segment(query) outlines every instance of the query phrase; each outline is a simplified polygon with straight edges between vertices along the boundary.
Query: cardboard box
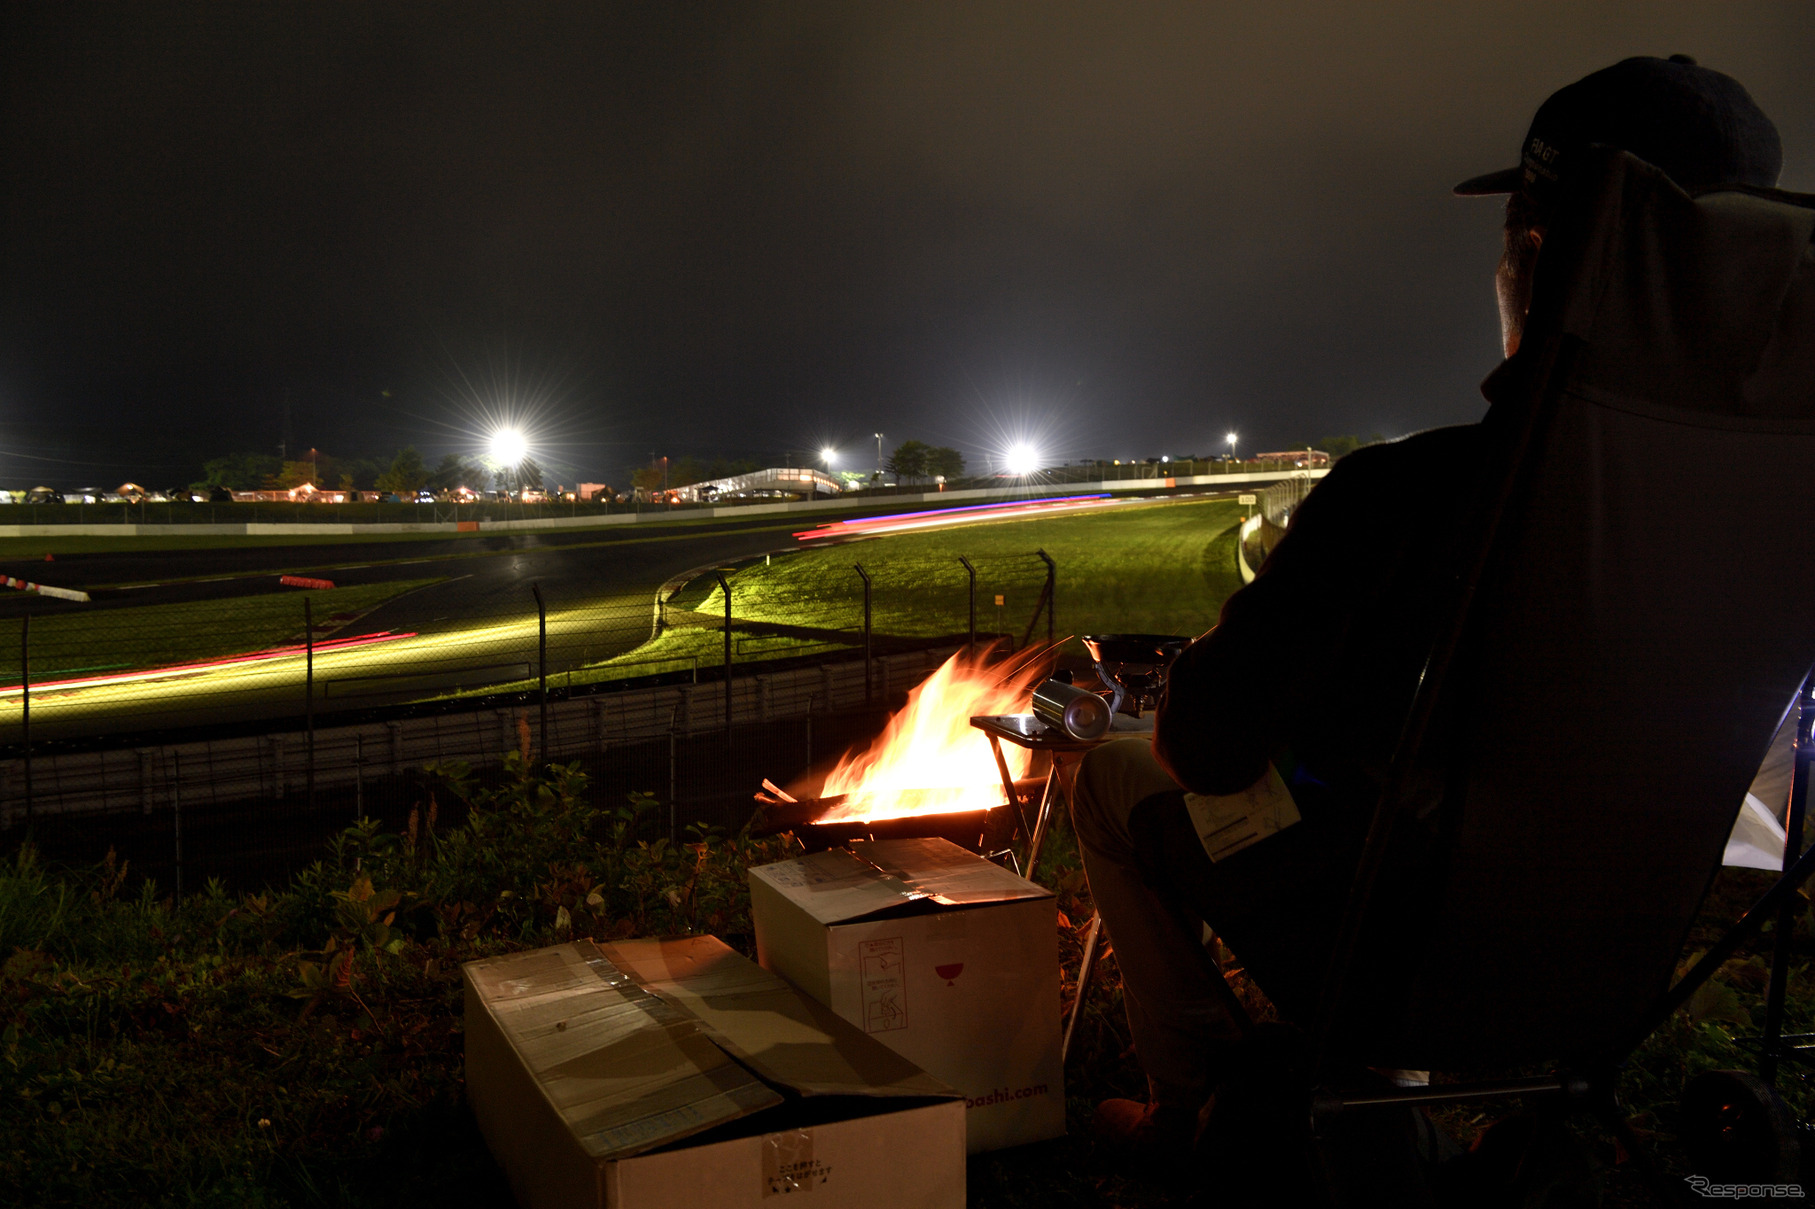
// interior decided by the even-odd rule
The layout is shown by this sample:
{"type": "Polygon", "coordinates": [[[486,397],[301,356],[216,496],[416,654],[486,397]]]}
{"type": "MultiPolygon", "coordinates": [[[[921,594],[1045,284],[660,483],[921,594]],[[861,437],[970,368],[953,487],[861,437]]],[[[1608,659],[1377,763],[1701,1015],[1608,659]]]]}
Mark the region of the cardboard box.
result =
{"type": "Polygon", "coordinates": [[[464,965],[467,1098],[521,1205],[533,1209],[680,1209],[701,1206],[770,1206],[777,1195],[809,1192],[814,1209],[958,1209],[965,1203],[965,1108],[958,1094],[711,937],[596,945],[581,941],[464,965]]]}
{"type": "Polygon", "coordinates": [[[959,1088],[967,1096],[969,1150],[974,1153],[1059,1136],[1065,1132],[1055,900],[1050,892],[941,838],[864,842],[749,870],[759,961],[937,1078],[959,1088]]]}

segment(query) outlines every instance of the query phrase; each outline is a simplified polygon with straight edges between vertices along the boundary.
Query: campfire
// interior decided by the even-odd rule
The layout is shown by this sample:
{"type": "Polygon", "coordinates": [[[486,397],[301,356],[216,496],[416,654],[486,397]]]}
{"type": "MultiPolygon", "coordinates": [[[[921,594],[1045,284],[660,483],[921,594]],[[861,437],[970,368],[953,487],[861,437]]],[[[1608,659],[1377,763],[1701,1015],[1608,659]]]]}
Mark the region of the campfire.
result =
{"type": "MultiPolygon", "coordinates": [[[[765,782],[768,793],[757,795],[766,808],[764,830],[794,829],[813,848],[864,836],[941,835],[975,849],[1012,834],[1017,812],[1006,810],[1002,779],[989,743],[969,724],[972,716],[1024,712],[1032,689],[1044,677],[1046,652],[1038,650],[993,663],[956,654],[910,693],[905,707],[890,717],[881,735],[866,749],[846,753],[824,777],[809,774],[783,790],[765,782]]],[[[1013,747],[1004,753],[1010,776],[1018,782],[1029,775],[1032,753],[1013,747]]]]}

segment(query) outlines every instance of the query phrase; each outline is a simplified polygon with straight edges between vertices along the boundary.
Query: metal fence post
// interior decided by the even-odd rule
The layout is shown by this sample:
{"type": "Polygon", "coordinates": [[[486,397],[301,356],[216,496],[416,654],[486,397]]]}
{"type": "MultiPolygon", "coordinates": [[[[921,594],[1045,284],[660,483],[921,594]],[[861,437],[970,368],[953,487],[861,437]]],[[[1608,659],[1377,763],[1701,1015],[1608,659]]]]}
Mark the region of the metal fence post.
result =
{"type": "Polygon", "coordinates": [[[549,735],[547,682],[547,616],[544,598],[538,581],[531,586],[538,612],[538,661],[540,752],[541,762],[547,764],[549,755],[549,735]]]}
{"type": "Polygon", "coordinates": [[[859,564],[852,565],[863,581],[863,648],[865,675],[865,705],[874,704],[874,671],[872,657],[873,627],[873,584],[870,574],[859,564]]]}
{"type": "Polygon", "coordinates": [[[730,744],[733,704],[732,670],[733,648],[733,620],[732,597],[727,578],[722,570],[715,570],[713,574],[719,585],[724,599],[723,693],[724,701],[724,720],[727,743],[730,744]]]}
{"type": "Polygon", "coordinates": [[[305,705],[306,751],[305,806],[312,810],[314,806],[315,764],[315,733],[313,715],[313,632],[311,599],[306,594],[302,600],[305,620],[305,705]]]}
{"type": "Polygon", "coordinates": [[[22,697],[22,741],[24,766],[26,808],[26,818],[29,825],[34,816],[33,771],[30,732],[30,700],[29,633],[30,613],[25,613],[22,618],[21,647],[22,697]]]}
{"type": "MultiPolygon", "coordinates": [[[[1787,896],[1775,923],[1777,931],[1767,987],[1766,1009],[1759,1056],[1759,1076],[1768,1082],[1775,1079],[1780,1060],[1787,1054],[1782,1042],[1784,1007],[1791,956],[1789,946],[1800,904],[1796,896],[1787,896]]],[[[1794,734],[1793,774],[1785,827],[1786,835],[1781,868],[1787,872],[1801,855],[1809,789],[1812,745],[1815,741],[1815,700],[1810,699],[1815,677],[1809,677],[1800,690],[1794,734]]]]}
{"type": "Polygon", "coordinates": [[[966,556],[959,556],[958,560],[965,569],[968,576],[968,628],[967,655],[974,659],[976,643],[976,570],[966,556]]]}
{"type": "Polygon", "coordinates": [[[1056,563],[1042,548],[1035,552],[1047,567],[1045,591],[1047,610],[1048,636],[1048,645],[1049,651],[1055,643],[1056,624],[1056,563]]]}
{"type": "Polygon", "coordinates": [[[172,751],[173,775],[172,791],[174,854],[175,860],[175,890],[176,902],[179,909],[183,893],[183,858],[181,830],[181,811],[180,788],[181,781],[180,754],[172,751]]]}
{"type": "Polygon", "coordinates": [[[354,738],[355,804],[355,823],[364,818],[363,792],[363,734],[356,734],[354,738]]]}

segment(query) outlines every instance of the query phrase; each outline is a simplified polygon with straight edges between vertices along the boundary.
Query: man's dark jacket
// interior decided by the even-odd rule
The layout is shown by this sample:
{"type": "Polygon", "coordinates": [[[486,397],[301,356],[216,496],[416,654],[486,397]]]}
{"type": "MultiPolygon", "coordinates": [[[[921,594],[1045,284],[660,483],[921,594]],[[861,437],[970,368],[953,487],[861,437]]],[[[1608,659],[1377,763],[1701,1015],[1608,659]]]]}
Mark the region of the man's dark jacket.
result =
{"type": "Polygon", "coordinates": [[[1254,581],[1226,601],[1217,627],[1178,658],[1156,723],[1155,756],[1182,785],[1201,794],[1232,794],[1257,780],[1272,760],[1301,799],[1323,786],[1319,799],[1370,811],[1430,641],[1435,551],[1444,549],[1472,476],[1478,473],[1483,429],[1469,425],[1434,430],[1356,451],[1341,460],[1306,499],[1254,581]]]}

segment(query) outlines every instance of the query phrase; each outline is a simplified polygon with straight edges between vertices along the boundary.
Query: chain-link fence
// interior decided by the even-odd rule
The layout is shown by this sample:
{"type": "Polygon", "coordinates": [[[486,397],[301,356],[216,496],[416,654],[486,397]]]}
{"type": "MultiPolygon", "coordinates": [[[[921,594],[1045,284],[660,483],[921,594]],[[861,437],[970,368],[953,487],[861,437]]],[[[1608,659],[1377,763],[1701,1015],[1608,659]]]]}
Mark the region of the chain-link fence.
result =
{"type": "Polygon", "coordinates": [[[551,702],[545,710],[534,703],[321,728],[315,731],[204,738],[131,748],[40,754],[33,799],[21,798],[22,760],[0,764],[0,850],[30,840],[53,860],[96,861],[109,849],[167,887],[181,878],[191,889],[212,876],[246,888],[281,879],[319,856],[327,839],[362,816],[396,827],[435,798],[443,828],[460,823],[459,806],[442,790],[434,767],[456,763],[472,768],[480,784],[496,783],[506,753],[526,750],[532,760],[579,764],[595,804],[615,808],[632,792],[651,794],[660,804],[660,821],[674,837],[696,822],[734,829],[750,818],[754,792],[766,776],[782,783],[874,736],[903,693],[951,652],[944,648],[756,672],[723,684],[667,685],[551,702]]]}
{"type": "Polygon", "coordinates": [[[762,776],[789,777],[813,757],[812,721],[793,756],[785,727],[754,747],[751,760],[729,755],[787,718],[871,717],[950,650],[992,645],[1010,650],[1053,639],[1057,566],[1043,554],[942,559],[894,558],[862,542],[690,573],[658,587],[618,588],[609,596],[518,582],[488,590],[452,581],[333,588],[301,581],[292,592],[134,608],[91,608],[63,602],[0,627],[0,828],[52,827],[90,847],[104,839],[124,847],[149,826],[152,855],[176,868],[186,804],[193,852],[207,850],[217,871],[267,870],[308,851],[359,812],[407,808],[421,766],[453,759],[494,769],[530,727],[537,756],[588,761],[602,793],[637,788],[659,793],[681,821],[739,822],[735,810],[762,776]],[[642,766],[665,750],[670,761],[666,778],[642,766]]]}
{"type": "Polygon", "coordinates": [[[861,571],[847,551],[819,550],[684,576],[663,585],[614,585],[608,589],[468,578],[337,587],[320,580],[292,579],[288,591],[129,608],[42,600],[34,613],[0,624],[0,755],[23,755],[46,744],[94,746],[198,728],[236,732],[374,711],[461,710],[495,699],[582,695],[649,677],[718,678],[746,663],[911,649],[944,642],[1007,640],[1017,647],[1051,632],[1051,569],[1040,555],[932,563],[876,557],[861,571]]]}
{"type": "Polygon", "coordinates": [[[862,648],[872,653],[945,642],[1005,642],[1015,648],[1052,637],[1056,567],[1043,553],[972,558],[891,557],[858,544],[800,553],[781,560],[764,559],[736,568],[697,573],[664,586],[661,615],[664,628],[677,637],[686,630],[715,629],[723,635],[727,615],[736,635],[732,655],[862,648]]]}

